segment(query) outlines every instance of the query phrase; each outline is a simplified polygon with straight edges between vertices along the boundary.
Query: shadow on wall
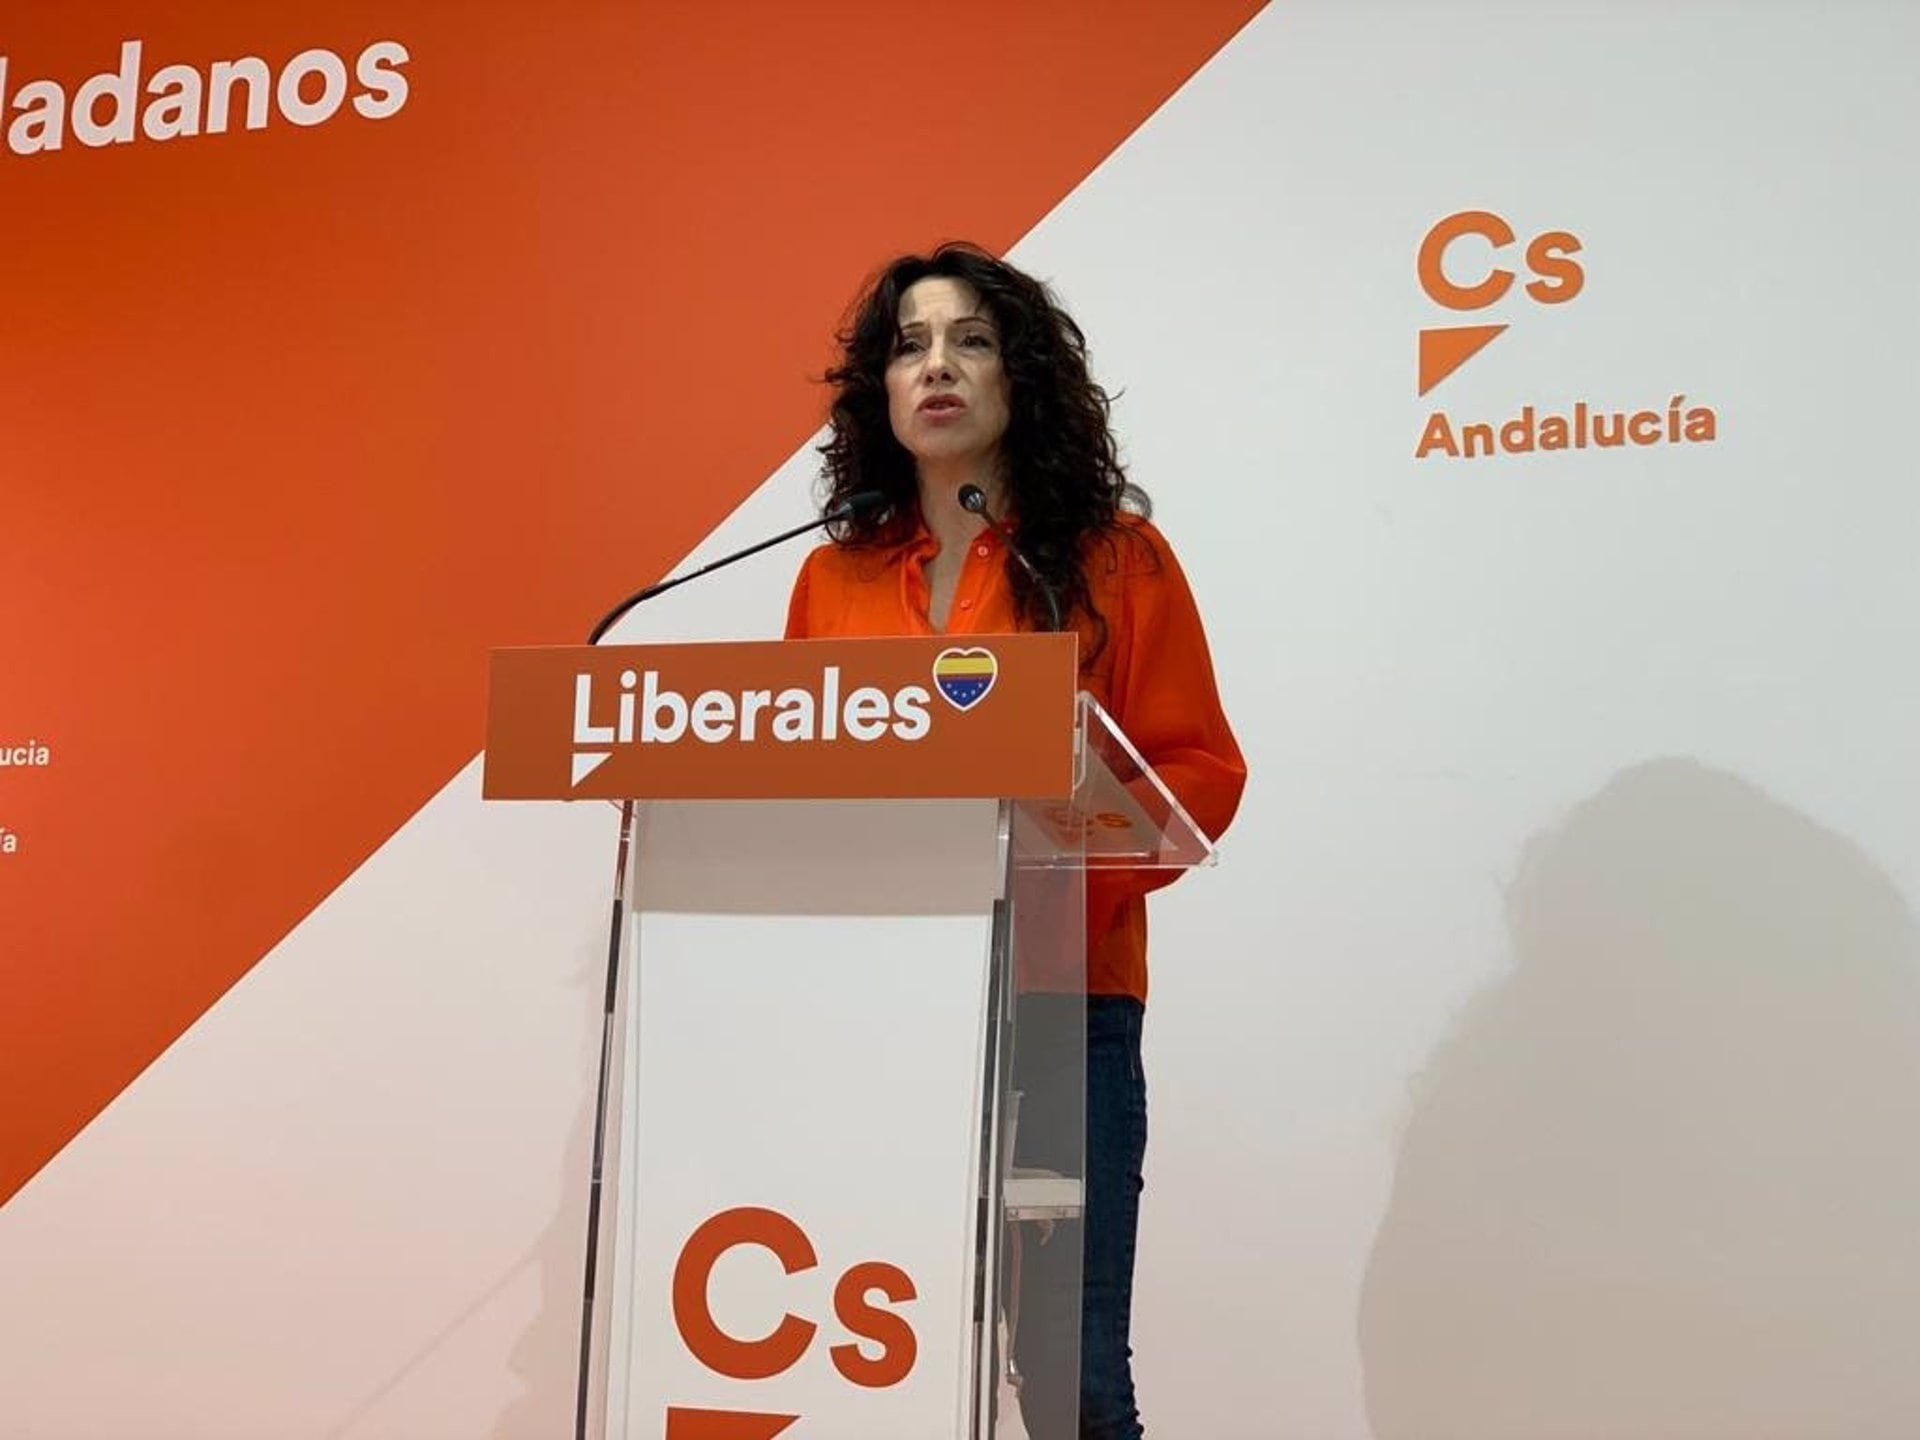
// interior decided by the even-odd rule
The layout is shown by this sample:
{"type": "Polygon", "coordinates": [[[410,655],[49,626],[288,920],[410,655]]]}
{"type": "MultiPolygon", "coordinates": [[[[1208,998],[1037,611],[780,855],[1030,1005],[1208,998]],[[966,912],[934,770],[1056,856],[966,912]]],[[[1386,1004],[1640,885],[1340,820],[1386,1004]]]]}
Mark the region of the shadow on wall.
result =
{"type": "MultiPolygon", "coordinates": [[[[540,1290],[539,1310],[511,1352],[509,1364],[523,1391],[496,1420],[487,1440],[550,1440],[575,1434],[588,1206],[597,1094],[597,1072],[585,1076],[586,1087],[565,1146],[560,1201],[535,1247],[540,1290]]],[[[605,955],[601,952],[574,973],[590,1004],[589,1029],[597,1058],[604,997],[605,955]]],[[[595,1326],[608,1324],[603,1306],[595,1326]]],[[[622,986],[631,982],[631,973],[623,970],[622,986]]],[[[617,1125],[617,1106],[610,1121],[617,1125]]]]}
{"type": "Polygon", "coordinates": [[[1417,1083],[1395,1182],[1365,1279],[1358,1323],[1368,1411],[1377,1440],[1909,1440],[1920,1425],[1920,937],[1895,885],[1855,845],[1734,777],[1688,761],[1655,761],[1622,773],[1527,849],[1509,903],[1516,969],[1476,998],[1417,1083]]]}
{"type": "MultiPolygon", "coordinates": [[[[325,1433],[327,1440],[346,1440],[358,1434],[390,1434],[391,1419],[382,1411],[388,1400],[440,1357],[445,1346],[533,1272],[539,1295],[537,1313],[512,1346],[506,1363],[519,1391],[488,1430],[486,1440],[549,1440],[574,1434],[588,1183],[596,1095],[594,1075],[584,1076],[583,1100],[571,1125],[562,1162],[560,1202],[545,1225],[521,1254],[476,1288],[474,1295],[325,1433]]],[[[597,1048],[604,982],[592,967],[605,965],[604,954],[585,956],[570,977],[597,1048]]]]}

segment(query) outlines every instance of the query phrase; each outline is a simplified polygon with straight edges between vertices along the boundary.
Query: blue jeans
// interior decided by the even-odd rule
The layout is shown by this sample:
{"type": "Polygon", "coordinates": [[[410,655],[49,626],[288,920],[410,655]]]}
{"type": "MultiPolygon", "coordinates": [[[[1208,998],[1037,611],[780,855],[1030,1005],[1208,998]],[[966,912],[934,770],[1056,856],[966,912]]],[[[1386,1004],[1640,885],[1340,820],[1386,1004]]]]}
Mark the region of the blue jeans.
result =
{"type": "MultiPolygon", "coordinates": [[[[1022,1413],[1032,1440],[1141,1440],[1131,1370],[1130,1325],[1133,1271],[1147,1125],[1142,1049],[1143,1005],[1129,996],[1088,996],[1085,1005],[1084,1148],[1086,1189],[1084,1222],[1059,1225],[1050,1241],[1022,1243],[1020,1321],[1014,1357],[1023,1376],[1022,1413]],[[1073,1295],[1076,1269],[1081,1316],[1077,1339],[1057,1316],[1063,1298],[1073,1295]]],[[[1072,1165],[1080,1136],[1059,1142],[1064,1131],[1077,1131],[1079,1086],[1067,1083],[1050,1103],[1046,1059],[1049,1053],[1077,1054],[1078,1046],[1048,1047],[1046,1034],[1080,1013],[1078,1002],[1033,995],[1020,1000],[1014,1083],[1023,1090],[1018,1163],[1072,1165]]]]}

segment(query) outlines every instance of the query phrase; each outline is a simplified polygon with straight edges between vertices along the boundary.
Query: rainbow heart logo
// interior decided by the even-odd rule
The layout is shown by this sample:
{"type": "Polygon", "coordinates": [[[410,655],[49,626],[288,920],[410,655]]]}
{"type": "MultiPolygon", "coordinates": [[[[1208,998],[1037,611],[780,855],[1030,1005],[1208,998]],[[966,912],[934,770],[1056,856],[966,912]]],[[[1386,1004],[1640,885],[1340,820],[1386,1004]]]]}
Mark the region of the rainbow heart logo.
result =
{"type": "Polygon", "coordinates": [[[935,657],[932,671],[935,684],[941,695],[957,709],[964,712],[976,705],[992,688],[997,678],[997,660],[990,651],[980,648],[948,648],[935,657]]]}

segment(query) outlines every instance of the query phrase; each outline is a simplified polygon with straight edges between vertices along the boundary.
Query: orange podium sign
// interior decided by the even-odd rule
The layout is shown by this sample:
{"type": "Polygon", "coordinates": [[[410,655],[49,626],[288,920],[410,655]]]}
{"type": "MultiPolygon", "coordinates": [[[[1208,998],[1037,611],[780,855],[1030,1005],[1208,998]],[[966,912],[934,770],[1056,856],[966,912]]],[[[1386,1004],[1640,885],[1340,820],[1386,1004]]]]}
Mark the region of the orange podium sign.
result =
{"type": "Polygon", "coordinates": [[[498,649],[492,652],[482,796],[500,800],[605,799],[1062,798],[1073,792],[1077,638],[1069,633],[498,649]]]}

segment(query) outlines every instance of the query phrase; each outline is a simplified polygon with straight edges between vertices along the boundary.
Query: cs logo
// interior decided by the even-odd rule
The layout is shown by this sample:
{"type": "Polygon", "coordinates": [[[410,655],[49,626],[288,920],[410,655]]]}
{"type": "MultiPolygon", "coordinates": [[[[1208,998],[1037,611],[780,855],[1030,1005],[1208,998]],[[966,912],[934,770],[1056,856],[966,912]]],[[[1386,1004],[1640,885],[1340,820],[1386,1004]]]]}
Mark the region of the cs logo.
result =
{"type": "MultiPolygon", "coordinates": [[[[673,1274],[671,1299],[676,1328],[691,1354],[709,1371],[732,1380],[754,1381],[774,1378],[793,1368],[807,1354],[821,1328],[816,1321],[787,1311],[766,1334],[744,1338],[724,1331],[708,1304],[708,1286],[716,1264],[730,1251],[745,1246],[770,1252],[789,1276],[813,1269],[820,1261],[811,1239],[798,1223],[777,1211],[760,1207],[739,1207],[717,1214],[700,1225],[684,1244],[673,1274]]],[[[896,1265],[864,1260],[845,1269],[834,1284],[832,1303],[834,1317],[846,1338],[828,1348],[828,1357],[841,1378],[855,1386],[878,1389],[899,1385],[914,1370],[918,1341],[910,1321],[896,1309],[918,1299],[914,1281],[896,1265]]],[[[800,1418],[794,1415],[673,1407],[667,1413],[666,1440],[772,1440],[800,1418]]]]}
{"type": "MultiPolygon", "coordinates": [[[[1425,236],[1418,251],[1417,270],[1423,291],[1437,304],[1461,313],[1482,310],[1502,300],[1517,281],[1516,271],[1508,267],[1508,256],[1518,242],[1514,229],[1503,217],[1488,211],[1468,209],[1440,220],[1425,236]],[[1492,255],[1484,261],[1478,257],[1489,246],[1492,255]],[[1450,268],[1449,251],[1456,253],[1450,268]]],[[[1577,235],[1559,230],[1540,233],[1527,241],[1521,258],[1531,278],[1523,287],[1527,297],[1540,304],[1560,304],[1575,298],[1584,286],[1584,270],[1574,257],[1582,248],[1577,235]]],[[[1418,393],[1424,395],[1508,328],[1504,323],[1426,328],[1419,332],[1418,393]]]]}

